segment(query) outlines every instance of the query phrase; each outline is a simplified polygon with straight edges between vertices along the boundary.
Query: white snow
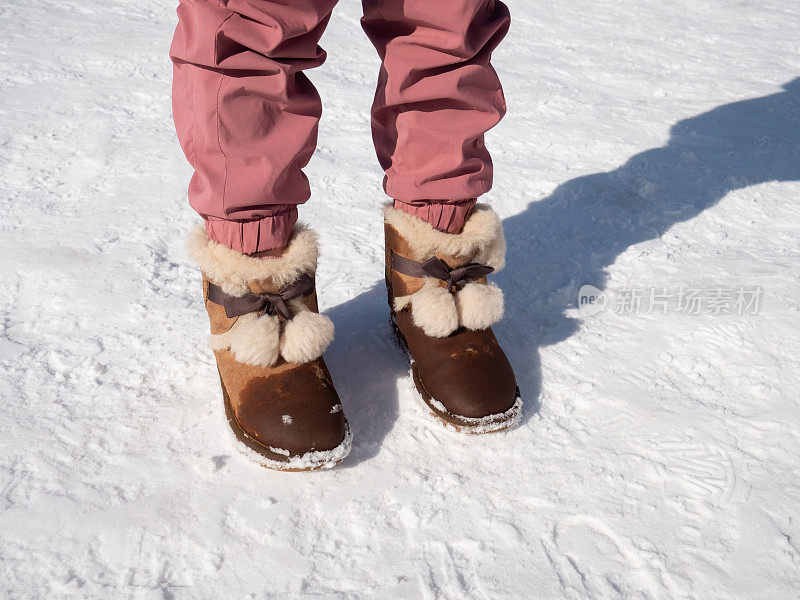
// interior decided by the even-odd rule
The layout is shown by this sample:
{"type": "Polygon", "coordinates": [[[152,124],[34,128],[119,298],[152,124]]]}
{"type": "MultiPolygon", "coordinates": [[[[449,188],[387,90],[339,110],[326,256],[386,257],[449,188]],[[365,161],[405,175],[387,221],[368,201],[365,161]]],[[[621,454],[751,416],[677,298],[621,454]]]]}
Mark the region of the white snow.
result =
{"type": "Polygon", "coordinates": [[[367,113],[379,62],[358,26],[359,2],[341,3],[322,42],[330,60],[311,74],[325,101],[318,151],[308,170],[315,195],[301,215],[321,232],[320,301],[338,333],[326,356],[354,434],[352,454],[334,470],[284,474],[253,466],[231,443],[207,335],[200,279],[183,252],[183,239],[196,218],[184,199],[189,172],[174,136],[170,115],[170,44],[175,4],[157,0],[95,2],[29,0],[0,5],[0,411],[0,598],[74,598],[352,598],[789,599],[800,595],[800,182],[800,13],[790,0],[595,0],[512,2],[513,28],[494,61],[506,88],[510,114],[487,138],[497,166],[495,188],[487,197],[503,218],[509,244],[508,267],[494,278],[506,292],[506,317],[495,330],[515,366],[525,406],[517,429],[485,436],[461,436],[438,427],[417,405],[405,357],[393,342],[382,283],[381,174],[372,152],[367,113]],[[700,315],[645,307],[651,287],[675,299],[682,290],[762,289],[758,314],[714,314],[710,296],[700,315]],[[642,308],[580,315],[577,290],[593,284],[615,302],[640,289],[642,308]]]}

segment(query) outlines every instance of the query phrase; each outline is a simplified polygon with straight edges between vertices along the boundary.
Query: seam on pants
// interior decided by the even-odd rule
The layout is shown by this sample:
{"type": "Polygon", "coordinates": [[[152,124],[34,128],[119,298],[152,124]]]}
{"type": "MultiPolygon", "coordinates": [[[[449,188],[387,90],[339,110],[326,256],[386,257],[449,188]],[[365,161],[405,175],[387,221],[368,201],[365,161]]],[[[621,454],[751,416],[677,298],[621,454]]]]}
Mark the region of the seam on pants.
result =
{"type": "MultiPolygon", "coordinates": [[[[216,98],[216,124],[218,148],[223,157],[224,174],[222,196],[221,201],[223,214],[227,216],[225,201],[227,185],[228,165],[228,160],[226,155],[222,148],[220,131],[221,127],[220,112],[220,102],[221,88],[225,77],[223,73],[220,73],[220,78],[216,98]]],[[[232,13],[221,22],[215,32],[214,37],[214,62],[216,67],[219,68],[217,46],[218,34],[222,27],[235,13],[232,13]]]]}

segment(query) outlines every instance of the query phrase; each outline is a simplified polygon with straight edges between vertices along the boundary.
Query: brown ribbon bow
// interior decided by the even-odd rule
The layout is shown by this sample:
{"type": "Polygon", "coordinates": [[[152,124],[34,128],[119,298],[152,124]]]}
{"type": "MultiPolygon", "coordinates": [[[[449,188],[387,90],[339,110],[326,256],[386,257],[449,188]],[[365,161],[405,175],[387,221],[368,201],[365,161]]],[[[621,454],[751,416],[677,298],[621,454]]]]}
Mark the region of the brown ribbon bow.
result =
{"type": "Polygon", "coordinates": [[[392,268],[400,273],[413,277],[433,277],[446,282],[448,291],[452,293],[461,290],[466,284],[468,280],[481,278],[494,271],[493,267],[476,263],[471,263],[451,269],[446,262],[437,257],[433,257],[421,263],[417,261],[404,257],[392,252],[392,268]]]}
{"type": "Polygon", "coordinates": [[[236,317],[253,312],[272,315],[277,314],[287,320],[291,319],[293,315],[286,302],[293,299],[307,296],[314,291],[315,283],[314,278],[307,274],[303,274],[293,283],[282,289],[278,294],[264,293],[249,293],[239,297],[230,295],[222,291],[220,287],[210,282],[208,290],[208,300],[225,308],[225,313],[228,318],[236,317]]]}

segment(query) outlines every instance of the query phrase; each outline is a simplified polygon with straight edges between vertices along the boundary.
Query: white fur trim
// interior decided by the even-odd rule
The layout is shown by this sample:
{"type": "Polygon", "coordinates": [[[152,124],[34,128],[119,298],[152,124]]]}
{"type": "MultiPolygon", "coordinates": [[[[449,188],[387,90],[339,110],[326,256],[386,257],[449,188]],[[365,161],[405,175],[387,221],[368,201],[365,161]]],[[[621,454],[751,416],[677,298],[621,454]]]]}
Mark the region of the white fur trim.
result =
{"type": "Polygon", "coordinates": [[[237,318],[231,329],[224,333],[210,336],[209,345],[212,350],[230,349],[237,361],[253,365],[267,367],[275,364],[279,355],[279,346],[280,324],[278,317],[270,315],[260,316],[256,313],[248,313],[237,318]]]}
{"type": "Polygon", "coordinates": [[[493,283],[484,284],[469,281],[455,296],[459,322],[464,327],[471,330],[481,330],[486,329],[501,320],[504,312],[504,298],[502,290],[493,283]]]}
{"type": "Polygon", "coordinates": [[[415,325],[423,329],[426,335],[439,338],[446,337],[458,328],[459,323],[457,310],[454,297],[446,288],[440,287],[434,280],[426,281],[421,289],[410,295],[412,318],[415,325]]]}
{"type": "Polygon", "coordinates": [[[302,223],[297,223],[282,256],[273,258],[258,258],[241,253],[211,240],[208,236],[204,224],[199,224],[190,231],[186,244],[187,252],[210,281],[221,287],[224,292],[236,296],[242,296],[249,291],[247,283],[256,280],[268,280],[279,289],[296,280],[303,273],[315,274],[318,260],[318,245],[317,234],[302,223]]]}
{"type": "Polygon", "coordinates": [[[500,217],[486,205],[478,203],[460,233],[446,233],[438,230],[428,223],[401,210],[396,209],[390,204],[385,204],[384,209],[384,219],[398,231],[408,244],[415,256],[409,258],[424,261],[438,254],[453,258],[462,263],[475,262],[493,267],[497,272],[504,267],[506,246],[500,217]]]}
{"type": "Polygon", "coordinates": [[[321,356],[333,340],[334,336],[334,326],[331,320],[327,316],[307,310],[302,310],[294,315],[292,319],[284,323],[280,339],[280,353],[287,362],[302,363],[310,362],[321,356]]]}

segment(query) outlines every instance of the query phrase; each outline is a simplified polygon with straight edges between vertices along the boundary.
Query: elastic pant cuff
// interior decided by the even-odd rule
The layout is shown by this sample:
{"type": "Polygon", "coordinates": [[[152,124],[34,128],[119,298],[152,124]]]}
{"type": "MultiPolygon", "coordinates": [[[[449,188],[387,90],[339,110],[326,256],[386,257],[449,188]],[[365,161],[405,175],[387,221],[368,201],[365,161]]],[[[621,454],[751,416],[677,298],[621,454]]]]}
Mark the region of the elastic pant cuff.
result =
{"type": "Polygon", "coordinates": [[[448,233],[456,233],[460,232],[476,204],[476,198],[456,201],[416,201],[409,203],[394,200],[394,207],[421,219],[441,231],[448,233]]]}
{"type": "Polygon", "coordinates": [[[253,254],[286,246],[291,235],[298,216],[296,207],[292,207],[284,212],[254,220],[242,221],[227,220],[213,217],[206,218],[206,230],[209,238],[234,250],[247,254],[253,254]]]}

